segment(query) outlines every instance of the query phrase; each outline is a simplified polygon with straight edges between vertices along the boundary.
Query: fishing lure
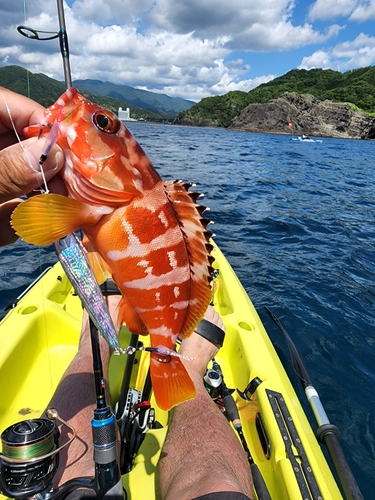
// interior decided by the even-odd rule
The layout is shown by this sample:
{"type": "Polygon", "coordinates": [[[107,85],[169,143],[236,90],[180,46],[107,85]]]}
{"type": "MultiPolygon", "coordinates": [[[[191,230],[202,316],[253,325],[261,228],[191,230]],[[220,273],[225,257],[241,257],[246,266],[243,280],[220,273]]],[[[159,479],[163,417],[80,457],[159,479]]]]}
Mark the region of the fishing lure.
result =
{"type": "Polygon", "coordinates": [[[94,324],[102,336],[113,350],[114,354],[130,354],[127,350],[121,348],[117,336],[115,327],[109,313],[99,286],[94,276],[86,256],[85,250],[76,235],[72,233],[54,242],[55,249],[60,262],[65,272],[94,324]]]}

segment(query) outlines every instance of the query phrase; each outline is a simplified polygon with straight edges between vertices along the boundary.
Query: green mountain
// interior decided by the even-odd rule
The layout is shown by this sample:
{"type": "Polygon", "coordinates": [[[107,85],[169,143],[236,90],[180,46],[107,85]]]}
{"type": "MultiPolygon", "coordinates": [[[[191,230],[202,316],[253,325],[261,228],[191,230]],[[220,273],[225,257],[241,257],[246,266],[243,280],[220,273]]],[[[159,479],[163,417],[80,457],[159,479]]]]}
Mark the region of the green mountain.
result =
{"type": "Polygon", "coordinates": [[[248,92],[236,91],[230,92],[222,96],[204,98],[198,103],[176,117],[175,123],[210,124],[224,127],[228,126],[233,118],[238,115],[241,110],[251,103],[257,103],[262,104],[279,97],[286,92],[290,92],[305,95],[311,95],[320,100],[330,100],[337,103],[350,103],[355,107],[368,113],[375,113],[375,66],[371,66],[342,73],[331,70],[316,69],[308,70],[299,70],[295,69],[267,83],[263,84],[248,92]]]}
{"type": "MultiPolygon", "coordinates": [[[[192,102],[179,98],[172,98],[168,96],[140,90],[125,86],[118,86],[109,82],[104,83],[96,80],[78,80],[73,82],[87,98],[117,113],[119,107],[125,108],[130,107],[132,118],[157,121],[172,120],[178,112],[191,106],[192,102]],[[124,89],[128,89],[129,101],[126,97],[124,89]],[[104,92],[104,88],[109,89],[109,93],[104,92]]],[[[0,67],[0,85],[21,94],[29,97],[46,107],[52,104],[65,91],[65,84],[42,74],[35,74],[21,67],[15,66],[0,67]]]]}
{"type": "Polygon", "coordinates": [[[189,108],[196,103],[180,98],[174,98],[164,94],[160,94],[138,89],[125,85],[116,85],[108,81],[104,82],[97,80],[85,79],[87,80],[75,80],[72,84],[82,91],[91,93],[95,95],[106,96],[123,100],[134,106],[140,107],[145,109],[158,110],[168,113],[173,114],[183,111],[189,108]]]}
{"type": "Polygon", "coordinates": [[[18,66],[6,66],[0,68],[0,85],[11,90],[23,95],[27,96],[45,106],[51,105],[65,90],[65,85],[43,74],[34,74],[18,66]]]}

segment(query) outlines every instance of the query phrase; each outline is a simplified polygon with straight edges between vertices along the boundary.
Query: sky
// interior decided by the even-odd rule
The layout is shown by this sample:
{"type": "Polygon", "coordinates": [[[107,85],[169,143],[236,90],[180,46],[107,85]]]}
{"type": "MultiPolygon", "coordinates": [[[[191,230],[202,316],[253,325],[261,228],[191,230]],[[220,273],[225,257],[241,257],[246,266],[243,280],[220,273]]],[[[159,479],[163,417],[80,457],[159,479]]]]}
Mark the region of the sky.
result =
{"type": "MultiPolygon", "coordinates": [[[[328,68],[342,72],[375,64],[375,0],[103,0],[67,0],[64,4],[65,20],[69,43],[72,79],[96,79],[130,86],[199,102],[204,97],[224,94],[233,90],[248,91],[293,69],[328,68]]],[[[37,30],[57,32],[59,28],[56,0],[0,0],[0,66],[19,65],[35,73],[42,73],[59,80],[65,79],[58,40],[43,41],[22,37],[17,30],[17,26],[25,25],[37,30]]]]}

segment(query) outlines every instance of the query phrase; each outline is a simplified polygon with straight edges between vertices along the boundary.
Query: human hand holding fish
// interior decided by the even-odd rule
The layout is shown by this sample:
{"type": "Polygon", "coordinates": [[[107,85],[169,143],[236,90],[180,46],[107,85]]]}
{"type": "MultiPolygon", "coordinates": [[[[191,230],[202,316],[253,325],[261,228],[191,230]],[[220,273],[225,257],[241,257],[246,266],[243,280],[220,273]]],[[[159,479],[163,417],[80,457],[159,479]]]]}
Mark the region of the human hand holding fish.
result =
{"type": "MultiPolygon", "coordinates": [[[[39,159],[43,151],[45,140],[34,138],[23,140],[22,131],[25,127],[43,120],[45,108],[32,100],[8,90],[0,87],[0,247],[12,243],[18,238],[10,225],[10,216],[16,206],[22,202],[20,196],[26,195],[41,187],[44,181],[39,163],[39,159]]],[[[65,193],[65,188],[59,176],[55,177],[64,164],[64,156],[60,147],[55,145],[43,167],[44,175],[51,191],[65,193]]]]}
{"type": "Polygon", "coordinates": [[[50,193],[32,197],[16,208],[12,216],[12,225],[25,241],[38,245],[48,245],[79,229],[83,229],[85,236],[84,243],[90,263],[99,283],[111,275],[122,295],[119,307],[118,325],[124,323],[135,334],[150,335],[151,344],[150,357],[151,378],[156,399],[160,408],[166,410],[196,395],[195,386],[179,357],[174,354],[177,337],[184,338],[190,335],[202,317],[211,299],[212,245],[209,241],[211,234],[207,229],[208,220],[202,217],[205,208],[196,203],[199,195],[188,191],[191,185],[178,181],[163,181],[138,143],[122,122],[111,112],[87,100],[76,89],[70,88],[47,111],[41,124],[24,128],[24,135],[29,137],[43,135],[52,146],[54,139],[63,150],[66,160],[61,172],[69,197],[50,193]]]}

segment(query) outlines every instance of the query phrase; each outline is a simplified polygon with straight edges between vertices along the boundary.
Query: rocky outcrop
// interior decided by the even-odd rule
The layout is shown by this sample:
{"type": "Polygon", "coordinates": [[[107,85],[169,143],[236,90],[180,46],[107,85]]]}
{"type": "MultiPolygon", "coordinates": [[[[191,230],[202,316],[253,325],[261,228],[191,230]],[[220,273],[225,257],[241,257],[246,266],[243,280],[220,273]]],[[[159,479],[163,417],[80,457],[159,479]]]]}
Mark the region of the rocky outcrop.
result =
{"type": "Polygon", "coordinates": [[[348,104],[336,104],[330,101],[320,101],[312,96],[304,96],[292,93],[285,93],[277,99],[273,99],[264,104],[251,104],[242,110],[239,115],[232,120],[229,128],[255,132],[291,134],[345,138],[375,139],[375,118],[353,110],[348,104]]]}
{"type": "Polygon", "coordinates": [[[199,117],[195,119],[192,119],[188,117],[184,117],[182,118],[178,118],[173,121],[173,124],[178,125],[187,126],[204,127],[217,128],[220,126],[215,123],[209,119],[199,117]]]}

